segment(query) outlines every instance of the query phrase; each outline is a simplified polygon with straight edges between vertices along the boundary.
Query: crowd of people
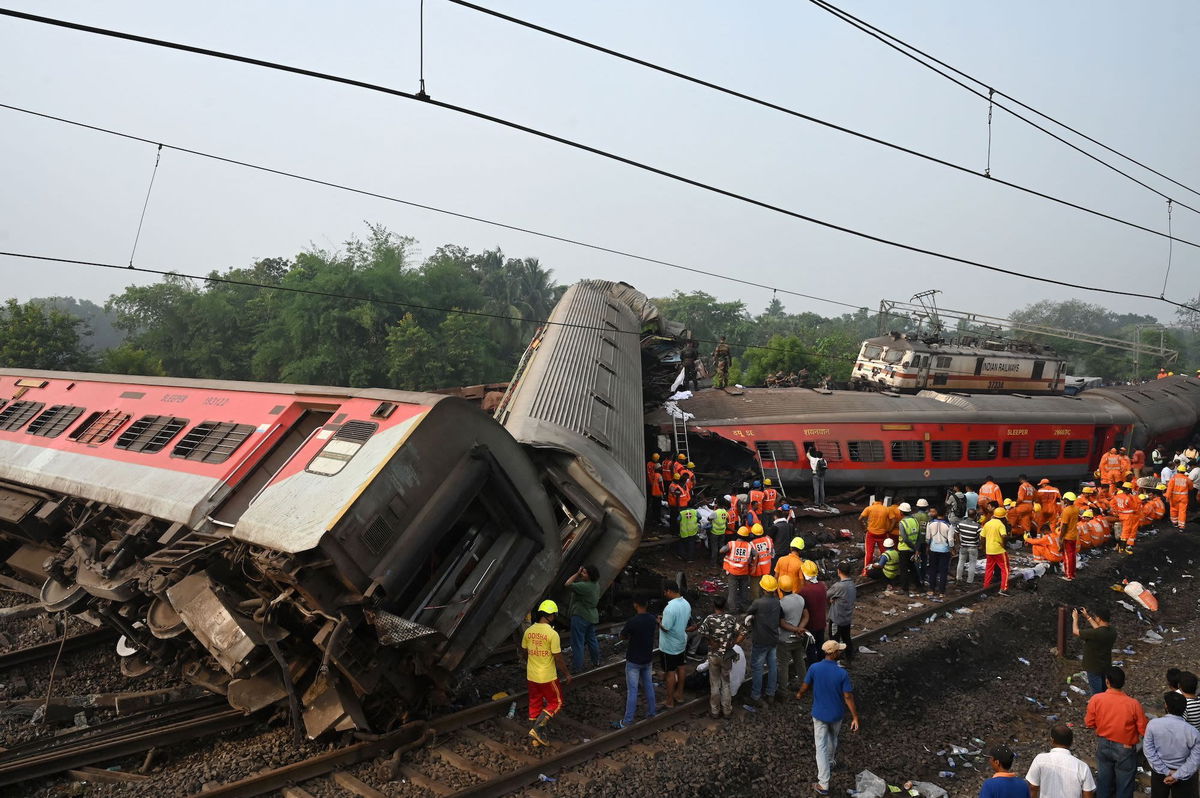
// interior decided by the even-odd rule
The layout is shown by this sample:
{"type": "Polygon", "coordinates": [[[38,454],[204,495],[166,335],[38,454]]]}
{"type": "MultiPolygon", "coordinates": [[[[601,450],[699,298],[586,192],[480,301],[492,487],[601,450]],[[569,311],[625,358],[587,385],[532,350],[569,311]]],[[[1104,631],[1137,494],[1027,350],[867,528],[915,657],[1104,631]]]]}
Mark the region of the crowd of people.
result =
{"type": "MultiPolygon", "coordinates": [[[[855,654],[851,630],[857,594],[855,576],[885,580],[886,591],[941,601],[951,580],[970,585],[978,574],[981,546],[985,588],[998,579],[1002,596],[1009,593],[1009,547],[1028,545],[1034,557],[1073,581],[1079,551],[1114,538],[1119,551],[1133,552],[1141,528],[1163,517],[1182,527],[1200,472],[1200,453],[1187,449],[1170,458],[1161,450],[1130,455],[1118,447],[1103,455],[1094,479],[1062,494],[1047,478],[1035,483],[1021,475],[1015,495],[1008,499],[990,476],[978,489],[954,485],[937,506],[924,498],[892,504],[875,500],[861,512],[865,557],[837,561],[837,579],[822,581],[811,535],[797,526],[795,512],[782,491],[766,478],[710,500],[696,500],[696,468],[686,455],[652,456],[647,464],[651,518],[665,506],[664,524],[676,535],[675,554],[686,560],[698,559],[703,548],[724,573],[727,590],[712,597],[712,611],[700,618],[674,582],[666,581],[661,611],[653,612],[646,596],[634,597],[634,611],[621,632],[626,654],[626,708],[615,729],[634,723],[642,706],[645,718],[683,703],[685,686],[707,690],[711,717],[729,719],[743,682],[750,682],[741,708],[751,714],[773,704],[810,697],[817,770],[814,792],[827,795],[843,721],[857,731],[860,721],[848,670],[855,654]],[[656,699],[652,677],[655,657],[663,673],[663,700],[656,699]],[[699,663],[689,675],[688,661],[699,663]]],[[[1050,732],[1054,749],[1033,761],[1024,779],[1013,773],[1011,752],[994,748],[989,759],[997,775],[985,784],[981,797],[1127,795],[1133,777],[1126,758],[1140,740],[1155,775],[1155,795],[1197,795],[1195,772],[1200,759],[1200,737],[1182,732],[1173,715],[1200,722],[1194,674],[1177,677],[1186,705],[1169,696],[1163,700],[1167,715],[1147,725],[1142,712],[1140,724],[1123,692],[1124,672],[1112,666],[1111,651],[1115,637],[1106,606],[1074,614],[1072,632],[1084,642],[1084,668],[1093,697],[1085,721],[1099,736],[1097,777],[1071,757],[1071,727],[1057,724],[1050,732]],[[1062,788],[1073,772],[1078,778],[1078,791],[1062,788]]],[[[595,630],[600,578],[595,566],[583,566],[564,583],[571,596],[571,665],[568,669],[554,625],[558,610],[553,600],[543,602],[520,644],[528,659],[530,737],[535,745],[548,745],[547,724],[563,705],[559,674],[567,681],[589,660],[600,664],[595,630]]],[[[815,475],[820,451],[808,451],[815,475]]]]}

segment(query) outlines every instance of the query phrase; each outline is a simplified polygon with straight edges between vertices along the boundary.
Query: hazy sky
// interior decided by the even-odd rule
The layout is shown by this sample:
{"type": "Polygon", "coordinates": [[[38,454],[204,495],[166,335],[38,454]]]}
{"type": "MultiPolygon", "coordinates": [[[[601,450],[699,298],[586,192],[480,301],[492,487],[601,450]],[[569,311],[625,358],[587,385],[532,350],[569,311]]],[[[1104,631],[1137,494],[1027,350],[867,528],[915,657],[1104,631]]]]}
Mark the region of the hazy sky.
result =
{"type": "MultiPolygon", "coordinates": [[[[546,141],[410,101],[212,59],[0,17],[0,101],[209,152],[870,307],[929,288],[943,289],[942,305],[1000,315],[1032,300],[1076,298],[1170,319],[1165,305],[1060,289],[901,252],[682,185],[546,141]]],[[[431,96],[545,129],[819,218],[920,246],[1058,279],[1159,293],[1166,265],[1167,242],[564,43],[439,0],[426,0],[426,83],[431,96]]],[[[1200,3],[1014,0],[845,1],[842,7],[1198,189],[1200,3]]],[[[986,104],[806,2],[483,2],[493,7],[983,171],[986,151],[986,104]]],[[[588,277],[626,280],[651,295],[697,288],[762,309],[769,293],[164,150],[136,260],[139,265],[203,272],[337,244],[374,221],[419,240],[426,255],[445,242],[540,258],[564,283],[588,277]]],[[[418,2],[10,2],[12,8],[303,66],[409,90],[417,89],[418,2]]],[[[0,109],[0,249],[126,263],[155,156],[154,148],[0,109]]],[[[992,174],[1164,230],[1166,202],[998,111],[993,127],[992,174]]],[[[130,282],[131,274],[74,266],[53,266],[0,257],[1,295],[69,294],[101,301],[130,282]]],[[[1176,244],[1167,295],[1182,300],[1200,294],[1199,250],[1176,244]]],[[[1174,233],[1200,241],[1198,215],[1177,207],[1174,233]]],[[[837,306],[783,296],[789,310],[837,314],[837,306]]],[[[1147,182],[1199,208],[1200,199],[1150,176],[1147,182]]]]}

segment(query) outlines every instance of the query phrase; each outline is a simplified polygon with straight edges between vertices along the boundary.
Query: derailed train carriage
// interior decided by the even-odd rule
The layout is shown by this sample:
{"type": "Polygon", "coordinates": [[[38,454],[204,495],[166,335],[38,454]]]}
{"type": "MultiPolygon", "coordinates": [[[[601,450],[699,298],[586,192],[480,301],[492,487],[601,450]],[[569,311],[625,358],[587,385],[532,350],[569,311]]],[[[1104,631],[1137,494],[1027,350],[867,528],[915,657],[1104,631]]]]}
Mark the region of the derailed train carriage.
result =
{"type": "Polygon", "coordinates": [[[249,711],[289,700],[300,706],[308,736],[355,728],[388,728],[447,692],[456,676],[481,663],[573,563],[602,559],[618,569],[637,546],[643,487],[629,472],[640,459],[640,335],[646,298],[619,284],[591,283],[571,288],[554,313],[579,327],[548,328],[523,365],[522,378],[505,404],[510,432],[459,398],[424,393],[0,369],[0,533],[9,565],[27,577],[44,576],[43,603],[121,632],[122,670],[132,676],[162,667],[227,696],[231,704],[249,711]],[[580,397],[539,398],[565,360],[581,374],[594,365],[595,376],[562,382],[565,391],[588,390],[580,397]]]}

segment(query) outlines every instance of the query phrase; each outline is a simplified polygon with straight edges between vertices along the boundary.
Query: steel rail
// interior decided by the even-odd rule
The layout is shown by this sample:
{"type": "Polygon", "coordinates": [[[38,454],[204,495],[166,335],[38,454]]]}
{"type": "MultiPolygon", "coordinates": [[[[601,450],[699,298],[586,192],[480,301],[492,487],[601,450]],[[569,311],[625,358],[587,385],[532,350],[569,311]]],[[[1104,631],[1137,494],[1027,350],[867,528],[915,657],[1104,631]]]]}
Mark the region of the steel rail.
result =
{"type": "Polygon", "coordinates": [[[58,652],[61,644],[63,654],[91,647],[115,638],[116,634],[112,629],[104,628],[70,636],[64,641],[60,639],[15,650],[0,655],[0,670],[4,670],[44,659],[52,659],[58,652]]]}

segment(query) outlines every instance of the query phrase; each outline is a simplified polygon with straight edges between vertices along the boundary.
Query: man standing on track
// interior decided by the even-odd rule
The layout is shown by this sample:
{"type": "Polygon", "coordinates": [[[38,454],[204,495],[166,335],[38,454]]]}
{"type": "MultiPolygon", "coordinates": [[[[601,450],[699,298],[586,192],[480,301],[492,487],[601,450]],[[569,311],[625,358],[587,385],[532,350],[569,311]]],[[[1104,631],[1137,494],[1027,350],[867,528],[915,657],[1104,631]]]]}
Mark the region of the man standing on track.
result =
{"type": "Polygon", "coordinates": [[[1104,673],[1112,665],[1111,650],[1115,644],[1116,632],[1109,624],[1110,612],[1107,607],[1098,607],[1091,611],[1083,609],[1083,616],[1090,628],[1081,629],[1079,623],[1080,609],[1072,610],[1072,634],[1083,642],[1083,668],[1086,673],[1090,688],[1093,695],[1103,692],[1105,688],[1104,673]]]}
{"type": "Polygon", "coordinates": [[[1039,483],[1036,495],[1038,504],[1041,508],[1036,517],[1037,530],[1039,534],[1043,532],[1043,526],[1050,532],[1056,526],[1060,508],[1061,494],[1059,490],[1050,483],[1049,479],[1043,478],[1039,483]]]}
{"type": "MultiPolygon", "coordinates": [[[[627,641],[626,662],[627,698],[625,715],[621,721],[613,724],[616,728],[623,728],[634,723],[639,693],[644,693],[647,710],[646,717],[653,717],[656,713],[656,703],[652,675],[653,652],[657,621],[647,610],[647,600],[641,596],[635,596],[633,600],[635,615],[626,622],[619,637],[627,641]]],[[[713,600],[721,599],[723,604],[723,597],[718,596],[713,600]]]]}
{"type": "Polygon", "coordinates": [[[736,613],[745,608],[748,598],[751,563],[754,553],[749,539],[750,531],[745,525],[738,527],[736,535],[720,550],[724,555],[723,567],[729,582],[727,603],[729,612],[736,613]]]}
{"type": "Polygon", "coordinates": [[[981,527],[977,519],[977,510],[973,508],[967,511],[967,517],[955,524],[959,545],[959,555],[956,570],[955,579],[956,583],[973,583],[978,555],[981,527]]]}
{"type": "Polygon", "coordinates": [[[1066,504],[1059,518],[1058,529],[1062,546],[1062,553],[1064,574],[1061,578],[1067,581],[1073,581],[1076,572],[1077,556],[1077,547],[1079,535],[1078,526],[1080,518],[1080,509],[1077,503],[1077,496],[1072,492],[1067,492],[1063,497],[1066,504]]]}
{"type": "Polygon", "coordinates": [[[686,630],[691,618],[691,606],[681,595],[679,586],[669,579],[665,584],[663,590],[667,603],[659,620],[659,646],[662,662],[666,692],[665,707],[671,708],[683,701],[683,692],[685,675],[687,637],[686,630]]]}
{"type": "Polygon", "coordinates": [[[863,510],[859,517],[860,522],[864,525],[864,563],[862,575],[866,575],[867,567],[874,559],[877,548],[881,549],[890,529],[890,518],[892,509],[885,505],[882,500],[877,499],[863,510]]]}
{"type": "Polygon", "coordinates": [[[1200,734],[1184,718],[1188,700],[1179,692],[1169,692],[1163,695],[1166,714],[1149,721],[1145,731],[1144,752],[1151,767],[1151,798],[1195,798],[1197,791],[1196,771],[1200,764],[1200,734]]]}
{"type": "Polygon", "coordinates": [[[1097,738],[1097,794],[1107,798],[1132,798],[1137,764],[1137,745],[1146,730],[1147,720],[1139,701],[1121,692],[1125,682],[1125,672],[1119,667],[1109,667],[1105,673],[1106,691],[1095,695],[1089,700],[1085,717],[1085,725],[1095,730],[1097,738]]]}
{"type": "Polygon", "coordinates": [[[1008,590],[1009,572],[1007,554],[1004,543],[1008,530],[1003,520],[1007,514],[1003,507],[997,507],[993,513],[993,517],[982,527],[982,533],[985,543],[985,572],[983,584],[983,588],[987,589],[991,584],[994,571],[999,570],[1001,588],[998,595],[1008,596],[1008,590]]]}
{"type": "Polygon", "coordinates": [[[950,560],[954,542],[954,528],[940,517],[936,508],[929,508],[929,519],[925,532],[927,546],[929,553],[929,568],[927,572],[927,598],[937,601],[944,600],[946,590],[950,560]]]}
{"type": "Polygon", "coordinates": [[[1026,475],[1022,474],[1018,476],[1019,482],[1015,504],[1010,512],[1009,519],[1012,530],[1016,534],[1023,535],[1031,531],[1033,527],[1033,506],[1037,491],[1026,475]]]}
{"type": "Polygon", "coordinates": [[[714,719],[722,716],[728,720],[732,715],[730,672],[737,654],[732,648],[743,641],[745,635],[736,617],[725,612],[726,603],[723,596],[718,595],[713,597],[713,612],[702,621],[695,629],[708,640],[708,674],[710,686],[710,714],[714,719]]]}
{"type": "Polygon", "coordinates": [[[1039,754],[1033,759],[1025,778],[1030,785],[1033,798],[1095,798],[1096,783],[1090,768],[1087,764],[1070,753],[1073,742],[1073,732],[1069,725],[1058,723],[1051,728],[1050,733],[1053,746],[1049,752],[1039,754]]]}
{"type": "Polygon", "coordinates": [[[778,584],[775,578],[768,574],[761,577],[760,584],[763,595],[752,603],[747,612],[751,622],[751,650],[752,690],[749,702],[742,707],[751,712],[775,701],[778,681],[777,648],[779,644],[782,614],[780,601],[777,596],[778,584]],[[766,676],[766,689],[764,697],[763,686],[764,672],[766,676]]]}
{"type": "Polygon", "coordinates": [[[1192,481],[1187,474],[1187,466],[1182,464],[1177,467],[1177,471],[1168,482],[1164,496],[1170,508],[1171,519],[1177,528],[1181,529],[1185,528],[1189,494],[1193,487],[1192,481]]]}
{"type": "Polygon", "coordinates": [[[815,750],[818,772],[817,781],[812,787],[820,795],[829,795],[832,768],[835,761],[840,730],[847,710],[851,717],[851,731],[858,731],[860,727],[851,681],[848,672],[837,663],[847,645],[830,639],[821,646],[824,658],[809,668],[803,684],[795,698],[800,699],[811,690],[813,694],[812,715],[813,719],[815,750]]]}
{"type": "Polygon", "coordinates": [[[902,516],[899,524],[897,549],[901,558],[902,576],[901,591],[913,598],[917,594],[913,591],[922,589],[919,565],[918,540],[921,534],[919,521],[911,513],[913,508],[905,501],[898,506],[902,516]]]}
{"type": "Polygon", "coordinates": [[[991,475],[987,476],[984,484],[979,488],[978,495],[978,499],[982,509],[986,509],[997,508],[1003,506],[1003,496],[1001,490],[991,475]]]}
{"type": "Polygon", "coordinates": [[[526,630],[522,638],[520,652],[526,663],[529,720],[534,723],[529,733],[534,745],[548,745],[545,733],[548,722],[563,706],[562,692],[558,677],[559,669],[565,676],[565,683],[570,684],[572,677],[561,652],[560,639],[553,626],[558,609],[554,601],[546,600],[538,606],[537,621],[526,630]]]}

